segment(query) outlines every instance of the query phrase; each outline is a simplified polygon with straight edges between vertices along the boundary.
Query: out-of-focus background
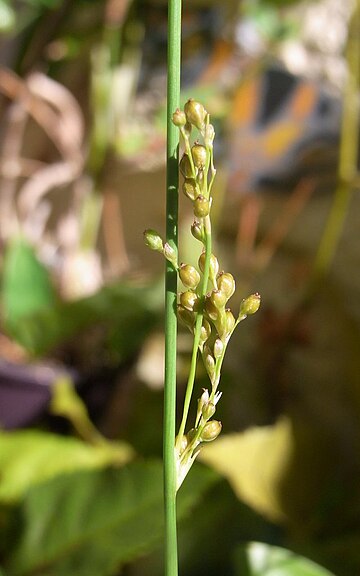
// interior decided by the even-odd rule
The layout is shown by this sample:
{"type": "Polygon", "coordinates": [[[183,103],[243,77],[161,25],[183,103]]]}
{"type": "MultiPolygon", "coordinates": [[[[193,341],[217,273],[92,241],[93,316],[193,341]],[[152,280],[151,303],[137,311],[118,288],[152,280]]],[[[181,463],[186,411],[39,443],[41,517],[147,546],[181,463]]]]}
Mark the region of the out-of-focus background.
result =
{"type": "MultiPolygon", "coordinates": [[[[165,234],[165,161],[167,6],[164,0],[0,0],[0,573],[4,576],[42,575],[151,576],[161,574],[161,436],[163,375],[163,259],[143,246],[143,229],[151,227],[165,234]]],[[[360,574],[360,211],[358,165],[360,42],[360,9],[357,0],[266,0],[185,1],[183,9],[182,102],[193,96],[205,105],[215,126],[214,242],[221,269],[234,274],[238,289],[230,304],[236,312],[243,297],[258,290],[263,298],[259,313],[240,325],[230,344],[224,366],[218,414],[224,429],[218,440],[202,451],[202,462],[191,473],[179,501],[180,557],[183,575],[243,575],[243,543],[257,541],[288,548],[318,562],[339,576],[360,574]]],[[[196,242],[190,240],[191,205],[180,197],[180,261],[195,263],[199,254],[196,242]]],[[[178,395],[181,406],[189,363],[190,335],[179,327],[178,395]]],[[[206,375],[198,370],[197,391],[207,385],[206,375]]]]}

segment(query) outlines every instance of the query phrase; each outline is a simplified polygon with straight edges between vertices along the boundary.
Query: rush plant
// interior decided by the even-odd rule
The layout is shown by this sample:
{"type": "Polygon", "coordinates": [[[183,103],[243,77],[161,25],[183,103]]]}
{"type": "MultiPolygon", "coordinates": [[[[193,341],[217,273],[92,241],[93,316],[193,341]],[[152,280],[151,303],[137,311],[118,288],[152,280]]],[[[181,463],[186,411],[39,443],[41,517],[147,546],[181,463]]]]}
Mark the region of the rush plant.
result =
{"type": "MultiPolygon", "coordinates": [[[[172,123],[179,130],[181,156],[179,167],[182,178],[182,191],[192,204],[194,218],[190,232],[199,244],[198,267],[178,262],[177,249],[169,241],[165,242],[155,230],[148,229],[143,234],[148,247],[163,254],[171,270],[177,274],[182,289],[177,290],[176,303],[177,317],[189,330],[193,337],[191,360],[181,420],[177,435],[173,434],[170,440],[164,442],[164,460],[172,462],[172,474],[165,476],[165,495],[169,489],[166,483],[169,479],[175,482],[171,489],[174,501],[176,494],[200,451],[203,444],[215,440],[221,431],[222,423],[214,418],[216,407],[222,395],[219,387],[224,356],[232,334],[240,322],[258,310],[261,297],[256,293],[243,299],[236,314],[227,306],[235,291],[235,280],[230,272],[222,270],[212,247],[211,209],[213,201],[212,192],[216,171],[214,164],[213,147],[215,132],[208,113],[202,103],[189,98],[182,111],[177,107],[172,116],[172,123]],[[196,416],[192,423],[188,424],[190,407],[194,395],[197,361],[201,358],[209,379],[209,388],[196,390],[197,402],[196,416]]],[[[167,576],[177,574],[175,563],[172,570],[167,572],[167,576]]],[[[165,402],[165,425],[168,417],[168,406],[165,402]]],[[[175,430],[173,421],[170,429],[175,430]]]]}

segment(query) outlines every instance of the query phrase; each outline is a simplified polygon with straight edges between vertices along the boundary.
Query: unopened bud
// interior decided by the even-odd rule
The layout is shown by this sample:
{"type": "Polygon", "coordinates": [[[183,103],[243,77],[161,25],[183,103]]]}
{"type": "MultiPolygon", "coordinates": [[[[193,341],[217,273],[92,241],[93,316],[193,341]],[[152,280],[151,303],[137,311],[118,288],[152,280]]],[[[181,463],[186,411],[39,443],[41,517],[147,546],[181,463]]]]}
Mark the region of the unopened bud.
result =
{"type": "Polygon", "coordinates": [[[148,229],[144,231],[144,239],[146,246],[147,246],[152,250],[160,252],[164,251],[163,250],[163,241],[159,234],[155,230],[149,229],[148,229]]]}
{"type": "Polygon", "coordinates": [[[214,403],[210,402],[208,402],[203,406],[202,411],[202,415],[204,420],[206,421],[210,419],[214,414],[216,410],[214,403]]]}
{"type": "Polygon", "coordinates": [[[185,195],[186,196],[191,200],[193,201],[196,197],[197,193],[196,188],[196,183],[194,179],[192,178],[186,178],[182,186],[182,190],[185,195]]]}
{"type": "Polygon", "coordinates": [[[194,291],[193,292],[189,290],[180,294],[180,304],[186,309],[190,311],[195,311],[197,307],[198,302],[198,298],[194,291]]]}
{"type": "Polygon", "coordinates": [[[210,377],[214,374],[215,368],[215,361],[213,357],[209,351],[205,356],[204,361],[205,366],[208,373],[210,377]]]}
{"type": "MultiPolygon", "coordinates": [[[[186,435],[182,435],[181,440],[179,444],[179,451],[180,455],[185,451],[188,445],[188,439],[186,435]]],[[[175,440],[175,444],[177,447],[178,443],[178,435],[175,440]]]]}
{"type": "Polygon", "coordinates": [[[200,436],[200,440],[203,442],[206,442],[214,440],[218,437],[221,431],[222,427],[222,426],[221,422],[215,420],[211,420],[206,423],[200,436]]]}
{"type": "Polygon", "coordinates": [[[221,339],[217,338],[215,341],[214,346],[214,355],[215,359],[217,359],[221,357],[224,351],[224,344],[221,339]]]}
{"type": "Polygon", "coordinates": [[[240,309],[239,316],[245,316],[253,314],[257,312],[260,306],[261,298],[259,294],[255,293],[244,299],[242,301],[240,305],[240,309]]]}
{"type": "Polygon", "coordinates": [[[230,273],[221,272],[217,277],[217,283],[218,289],[222,291],[226,296],[227,300],[231,298],[235,291],[235,281],[233,277],[230,273]]]}
{"type": "Polygon", "coordinates": [[[163,248],[163,253],[166,259],[173,264],[174,267],[177,268],[177,255],[175,250],[169,243],[165,243],[164,247],[163,248]]]}
{"type": "Polygon", "coordinates": [[[213,146],[213,142],[215,137],[215,133],[214,126],[211,124],[207,124],[205,128],[204,140],[206,148],[210,148],[213,146]]]}
{"type": "Polygon", "coordinates": [[[188,155],[184,153],[180,161],[179,167],[182,174],[185,178],[193,178],[194,175],[192,169],[190,161],[188,155]]]}
{"type": "Polygon", "coordinates": [[[191,226],[191,232],[194,238],[200,241],[201,242],[203,242],[204,238],[203,229],[203,225],[196,221],[194,221],[194,222],[191,226]]]}
{"type": "Polygon", "coordinates": [[[195,316],[194,312],[189,311],[180,304],[178,304],[177,307],[177,314],[180,321],[187,327],[191,329],[193,328],[195,321],[195,316]]]}
{"type": "Polygon", "coordinates": [[[210,295],[210,298],[215,307],[220,310],[224,307],[227,300],[226,295],[220,290],[213,290],[210,295]]]}
{"type": "Polygon", "coordinates": [[[194,203],[194,215],[198,218],[202,218],[207,217],[210,211],[210,204],[209,200],[202,195],[199,195],[195,198],[194,203]]]}
{"type": "Polygon", "coordinates": [[[206,147],[200,144],[196,143],[192,146],[191,150],[194,164],[197,168],[202,169],[206,166],[207,156],[207,152],[206,147]]]}
{"type": "Polygon", "coordinates": [[[198,128],[199,130],[203,129],[205,120],[207,113],[203,105],[193,99],[189,99],[186,103],[184,107],[184,111],[186,115],[187,121],[198,128]]]}
{"type": "Polygon", "coordinates": [[[184,112],[179,109],[178,109],[173,113],[172,120],[173,124],[178,127],[181,127],[185,125],[187,120],[186,121],[186,117],[185,112],[184,112]]]}
{"type": "Polygon", "coordinates": [[[198,271],[191,265],[187,264],[181,264],[179,271],[179,275],[182,282],[187,288],[196,289],[200,281],[200,275],[198,271]]]}

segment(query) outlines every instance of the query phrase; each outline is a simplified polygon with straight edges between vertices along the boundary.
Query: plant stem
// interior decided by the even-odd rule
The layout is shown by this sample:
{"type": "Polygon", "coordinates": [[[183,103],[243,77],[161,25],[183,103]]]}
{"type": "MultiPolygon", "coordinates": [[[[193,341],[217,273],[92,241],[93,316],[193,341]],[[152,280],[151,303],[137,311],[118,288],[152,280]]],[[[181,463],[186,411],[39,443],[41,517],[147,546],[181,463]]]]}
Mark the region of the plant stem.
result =
{"type": "Polygon", "coordinates": [[[359,117],[358,93],[360,81],[360,39],[359,35],[360,13],[360,2],[357,0],[352,19],[350,24],[347,51],[348,75],[344,97],[338,175],[338,184],[328,220],[319,247],[314,266],[314,277],[315,281],[320,279],[328,272],[336,250],[343,227],[357,174],[357,169],[359,117]]]}
{"type": "MultiPolygon", "coordinates": [[[[176,377],[177,331],[176,305],[177,291],[177,272],[171,264],[167,262],[166,267],[165,294],[165,379],[164,402],[163,447],[164,469],[164,501],[165,523],[165,576],[178,576],[178,569],[176,510],[176,467],[174,445],[176,413],[176,377]]],[[[180,66],[181,44],[181,0],[169,0],[168,7],[168,59],[167,104],[167,145],[166,240],[177,252],[178,232],[178,152],[179,136],[178,131],[172,122],[172,114],[179,107],[180,99],[180,66]]]]}
{"type": "MultiPolygon", "coordinates": [[[[191,400],[195,378],[197,357],[200,339],[201,328],[203,319],[203,312],[202,309],[198,312],[196,319],[195,327],[191,362],[185,397],[182,418],[178,434],[178,448],[179,448],[183,434],[184,434],[191,400]]],[[[203,278],[201,293],[202,304],[207,291],[209,277],[211,250],[212,252],[212,242],[210,218],[209,216],[206,217],[204,227],[206,236],[205,247],[205,258],[203,278]]]]}

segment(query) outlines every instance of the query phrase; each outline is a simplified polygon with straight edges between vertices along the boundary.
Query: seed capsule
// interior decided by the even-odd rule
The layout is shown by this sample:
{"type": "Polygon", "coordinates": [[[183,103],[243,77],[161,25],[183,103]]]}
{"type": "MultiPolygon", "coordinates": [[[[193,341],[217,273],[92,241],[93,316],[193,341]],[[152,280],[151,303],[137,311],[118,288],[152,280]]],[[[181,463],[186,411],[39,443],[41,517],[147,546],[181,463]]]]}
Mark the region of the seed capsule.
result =
{"type": "Polygon", "coordinates": [[[215,361],[213,357],[210,352],[207,354],[206,355],[204,361],[206,369],[210,377],[214,374],[215,368],[215,361]]]}
{"type": "Polygon", "coordinates": [[[196,189],[196,183],[194,179],[192,178],[186,178],[182,186],[182,190],[185,195],[186,196],[191,200],[193,201],[196,197],[197,194],[196,189]]]}
{"type": "Polygon", "coordinates": [[[194,238],[200,241],[201,242],[203,242],[204,238],[203,229],[203,225],[196,221],[194,221],[194,222],[191,226],[191,232],[194,238]]]}
{"type": "MultiPolygon", "coordinates": [[[[180,444],[179,449],[179,453],[182,454],[186,449],[188,445],[188,439],[186,435],[182,435],[180,444]]],[[[178,441],[178,435],[175,440],[176,445],[178,441]]]]}
{"type": "Polygon", "coordinates": [[[204,442],[211,441],[217,438],[221,431],[222,427],[222,426],[221,422],[215,420],[211,420],[206,423],[200,436],[200,440],[204,442]]]}
{"type": "Polygon", "coordinates": [[[196,289],[200,281],[200,275],[198,271],[192,266],[188,264],[181,264],[179,271],[179,275],[182,282],[187,288],[196,289]]]}
{"type": "Polygon", "coordinates": [[[194,175],[192,170],[190,161],[188,155],[184,153],[180,161],[179,167],[182,174],[185,178],[193,178],[194,175]]]}
{"type": "Polygon", "coordinates": [[[226,296],[227,300],[231,298],[235,291],[235,281],[233,277],[230,273],[221,272],[217,277],[217,283],[218,289],[222,291],[226,296]]]}
{"type": "Polygon", "coordinates": [[[214,305],[209,296],[208,295],[205,299],[205,310],[209,318],[214,322],[218,321],[219,316],[219,312],[218,308],[214,305]]]}
{"type": "Polygon", "coordinates": [[[226,333],[229,334],[231,333],[234,328],[235,324],[235,319],[230,309],[226,309],[225,311],[226,325],[226,333]]]}
{"type": "Polygon", "coordinates": [[[181,111],[179,108],[173,113],[172,120],[173,124],[178,127],[181,127],[185,125],[187,121],[186,118],[185,112],[181,111]]]}
{"type": "Polygon", "coordinates": [[[181,320],[185,326],[191,329],[193,328],[195,321],[195,314],[185,308],[180,304],[178,304],[177,307],[177,313],[179,320],[181,320]]]}
{"type": "MultiPolygon", "coordinates": [[[[212,279],[216,278],[217,273],[218,275],[219,265],[218,260],[214,254],[211,254],[210,259],[210,278],[212,279]]],[[[199,258],[198,262],[200,270],[204,273],[206,256],[206,252],[202,252],[202,253],[199,258]]]]}
{"type": "Polygon", "coordinates": [[[202,218],[208,216],[208,215],[210,211],[210,205],[209,200],[202,195],[199,195],[195,198],[194,203],[194,215],[198,218],[202,218]]]}
{"type": "Polygon", "coordinates": [[[203,406],[202,411],[202,415],[205,421],[209,420],[214,414],[216,410],[214,403],[210,402],[208,402],[203,406]]]}
{"type": "Polygon", "coordinates": [[[204,318],[202,324],[200,334],[200,343],[203,343],[207,341],[211,334],[211,326],[209,322],[204,318]]]}
{"type": "Polygon", "coordinates": [[[198,302],[198,298],[195,292],[189,291],[187,291],[180,294],[180,304],[186,309],[190,311],[195,311],[197,307],[198,302]]]}
{"type": "Polygon", "coordinates": [[[244,299],[242,301],[240,305],[240,311],[239,316],[245,316],[253,314],[257,312],[260,306],[261,300],[261,296],[257,293],[255,293],[244,299]]]}
{"type": "Polygon", "coordinates": [[[163,251],[163,242],[159,234],[155,230],[151,229],[148,229],[144,231],[144,239],[145,243],[150,249],[161,252],[163,251]]]}
{"type": "Polygon", "coordinates": [[[184,107],[184,111],[188,122],[195,126],[200,130],[203,128],[207,113],[203,105],[195,100],[190,98],[186,103],[184,107]]]}
{"type": "Polygon", "coordinates": [[[205,146],[196,143],[192,146],[191,150],[194,164],[197,168],[202,169],[206,166],[207,156],[207,151],[205,147],[205,146]]]}
{"type": "Polygon", "coordinates": [[[213,290],[211,293],[210,297],[211,301],[217,309],[221,310],[224,307],[227,300],[226,295],[220,290],[213,290]]]}

